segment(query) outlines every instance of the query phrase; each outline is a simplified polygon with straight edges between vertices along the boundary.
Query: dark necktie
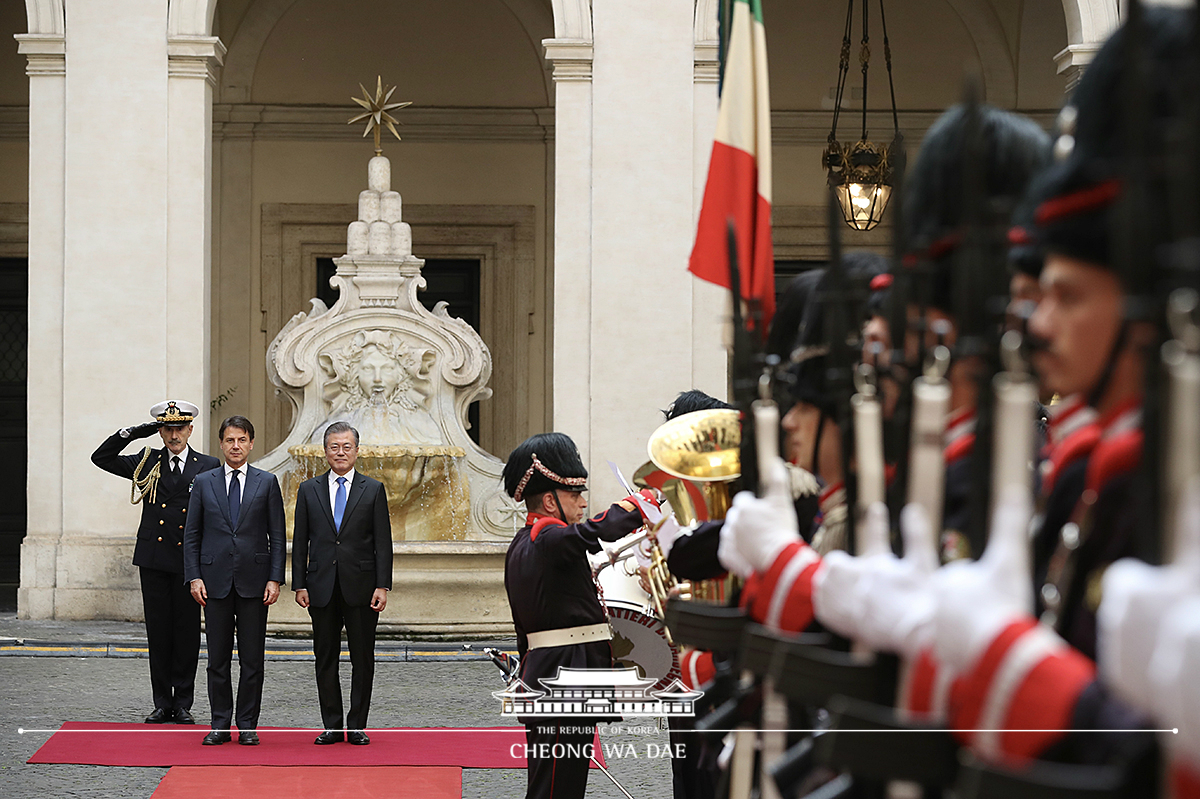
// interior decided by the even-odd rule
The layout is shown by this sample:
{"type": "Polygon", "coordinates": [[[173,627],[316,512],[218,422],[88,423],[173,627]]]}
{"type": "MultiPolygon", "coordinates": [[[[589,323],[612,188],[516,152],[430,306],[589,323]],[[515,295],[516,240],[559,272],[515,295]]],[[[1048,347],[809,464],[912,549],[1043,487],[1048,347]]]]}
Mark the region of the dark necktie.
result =
{"type": "Polygon", "coordinates": [[[234,470],[231,475],[228,497],[231,526],[236,529],[239,517],[241,493],[239,479],[239,470],[234,470]]]}
{"type": "Polygon", "coordinates": [[[173,456],[172,459],[171,469],[172,475],[178,477],[180,473],[180,460],[179,456],[173,456]]]}
{"type": "Polygon", "coordinates": [[[336,528],[340,533],[340,528],[343,520],[347,499],[346,489],[345,487],[347,480],[345,477],[338,477],[336,481],[338,485],[336,491],[334,507],[334,519],[336,528]]]}

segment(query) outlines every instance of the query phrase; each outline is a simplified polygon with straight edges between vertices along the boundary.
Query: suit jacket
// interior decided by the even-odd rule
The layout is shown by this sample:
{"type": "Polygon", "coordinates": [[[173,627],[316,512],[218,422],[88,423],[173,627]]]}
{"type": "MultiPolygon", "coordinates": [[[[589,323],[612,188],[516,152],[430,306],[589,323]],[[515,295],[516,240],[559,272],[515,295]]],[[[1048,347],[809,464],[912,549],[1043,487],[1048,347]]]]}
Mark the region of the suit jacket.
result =
{"type": "Polygon", "coordinates": [[[336,578],[346,605],[353,606],[368,606],[375,588],[392,588],[392,542],[386,490],[381,483],[356,471],[350,486],[340,531],[335,528],[328,483],[329,471],[300,484],[297,497],[292,558],[292,590],[308,589],[311,605],[324,608],[331,601],[336,578]]]}
{"type": "Polygon", "coordinates": [[[184,533],[184,580],[203,579],[208,595],[216,599],[226,598],[232,590],[242,597],[262,596],[268,580],[283,583],[285,575],[286,540],[284,508],[281,491],[275,475],[252,466],[247,466],[237,527],[232,529],[228,506],[228,497],[223,468],[214,469],[196,478],[189,503],[184,533]]]}
{"type": "MultiPolygon", "coordinates": [[[[144,498],[133,558],[133,565],[180,574],[184,572],[182,543],[187,509],[192,483],[196,476],[221,465],[217,458],[190,449],[180,477],[170,475],[170,451],[164,447],[150,450],[150,455],[142,471],[143,477],[158,462],[161,474],[153,503],[144,498]]],[[[90,458],[95,465],[122,478],[131,479],[148,446],[136,455],[120,455],[121,450],[133,442],[115,433],[100,445],[90,458]]]]}

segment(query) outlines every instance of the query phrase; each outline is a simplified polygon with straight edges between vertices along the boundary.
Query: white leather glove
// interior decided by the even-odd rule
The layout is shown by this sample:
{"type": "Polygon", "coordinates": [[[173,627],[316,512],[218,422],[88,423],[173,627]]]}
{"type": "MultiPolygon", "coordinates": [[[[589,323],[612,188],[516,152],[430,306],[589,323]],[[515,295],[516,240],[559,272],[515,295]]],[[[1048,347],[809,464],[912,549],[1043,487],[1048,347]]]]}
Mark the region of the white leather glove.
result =
{"type": "Polygon", "coordinates": [[[1031,614],[1033,605],[1028,528],[1032,510],[1028,489],[1011,485],[997,499],[987,546],[979,561],[956,561],[936,571],[931,579],[935,595],[934,640],[936,656],[944,664],[958,672],[964,670],[977,660],[1005,627],[1031,614]]]}
{"type": "Polygon", "coordinates": [[[664,558],[668,558],[674,542],[683,532],[674,514],[672,512],[662,523],[655,535],[658,544],[664,558]]]}
{"type": "Polygon", "coordinates": [[[872,561],[860,585],[863,601],[859,641],[874,650],[897,653],[911,660],[917,658],[933,641],[933,627],[936,604],[932,578],[939,565],[937,545],[926,513],[919,504],[910,504],[901,511],[900,526],[904,541],[904,557],[896,558],[890,551],[872,561]]]}
{"type": "Polygon", "coordinates": [[[727,571],[743,579],[747,579],[754,573],[754,569],[741,553],[736,548],[731,532],[740,514],[740,510],[735,506],[731,506],[725,517],[724,523],[719,531],[718,560],[727,571]]]}
{"type": "Polygon", "coordinates": [[[875,562],[893,556],[889,544],[890,526],[886,504],[874,503],[868,507],[859,537],[859,556],[852,556],[843,550],[833,550],[823,557],[822,564],[813,576],[813,605],[815,617],[826,627],[849,639],[860,640],[865,596],[860,587],[864,578],[875,562]]]}
{"type": "Polygon", "coordinates": [[[1165,615],[1158,626],[1159,635],[1150,660],[1150,676],[1149,683],[1155,720],[1164,728],[1178,728],[1178,735],[1166,736],[1169,746],[1193,764],[1200,764],[1200,684],[1194,676],[1200,672],[1200,594],[1193,594],[1180,602],[1165,615]]]}
{"type": "Polygon", "coordinates": [[[1111,565],[1104,573],[1102,599],[1097,615],[1098,626],[1097,649],[1099,672],[1103,680],[1121,697],[1138,709],[1154,715],[1155,711],[1148,658],[1161,638],[1160,625],[1169,612],[1189,595],[1200,591],[1200,486],[1193,482],[1187,489],[1177,514],[1177,544],[1175,561],[1172,565],[1156,567],[1134,559],[1124,559],[1111,565]]]}
{"type": "Polygon", "coordinates": [[[760,499],[748,491],[738,492],[720,533],[718,559],[728,570],[738,573],[735,567],[748,565],[753,571],[765,572],[788,544],[801,539],[790,489],[790,481],[784,462],[777,456],[764,476],[766,483],[765,495],[760,499]]]}

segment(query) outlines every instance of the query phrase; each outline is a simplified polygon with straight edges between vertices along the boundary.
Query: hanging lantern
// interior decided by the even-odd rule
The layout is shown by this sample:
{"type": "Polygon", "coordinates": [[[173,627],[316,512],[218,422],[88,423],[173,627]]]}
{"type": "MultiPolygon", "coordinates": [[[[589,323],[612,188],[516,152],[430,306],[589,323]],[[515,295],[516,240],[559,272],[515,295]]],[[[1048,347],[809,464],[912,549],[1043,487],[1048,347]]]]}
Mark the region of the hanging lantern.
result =
{"type": "MultiPolygon", "coordinates": [[[[847,18],[839,63],[839,72],[832,127],[822,161],[828,175],[828,184],[834,189],[846,224],[857,230],[871,230],[879,224],[890,200],[893,178],[889,146],[874,144],[868,139],[867,122],[867,81],[870,53],[867,19],[867,0],[862,0],[862,36],[859,59],[863,78],[862,132],[858,141],[844,144],[837,139],[837,126],[848,77],[854,0],[848,0],[847,18]]],[[[882,1],[880,0],[880,12],[883,23],[884,53],[888,74],[894,126],[894,143],[903,141],[898,126],[891,66],[891,56],[882,1]]]]}

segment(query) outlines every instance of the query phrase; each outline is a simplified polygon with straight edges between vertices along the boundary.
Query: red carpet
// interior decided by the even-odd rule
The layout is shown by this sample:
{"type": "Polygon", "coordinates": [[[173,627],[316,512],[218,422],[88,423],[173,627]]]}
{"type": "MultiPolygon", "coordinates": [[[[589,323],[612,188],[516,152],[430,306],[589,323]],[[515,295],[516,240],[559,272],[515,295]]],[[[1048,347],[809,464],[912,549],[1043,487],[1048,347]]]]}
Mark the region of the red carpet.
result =
{"type": "Polygon", "coordinates": [[[354,768],[298,766],[287,768],[264,766],[227,766],[205,767],[175,766],[167,773],[153,794],[151,799],[210,799],[214,796],[319,796],[330,799],[460,799],[462,792],[462,769],[447,767],[410,767],[390,766],[354,768]]]}
{"type": "Polygon", "coordinates": [[[290,769],[267,765],[212,765],[208,768],[177,764],[161,781],[150,799],[211,799],[215,797],[264,797],[271,794],[286,797],[321,797],[325,799],[458,799],[462,796],[462,769],[428,767],[424,765],[382,765],[372,768],[333,768],[322,765],[296,765],[290,769]]]}
{"type": "Polygon", "coordinates": [[[208,730],[202,726],[155,725],[90,722],[66,722],[27,762],[37,764],[58,763],[137,767],[212,766],[438,766],[469,768],[525,768],[525,728],[517,727],[459,729],[445,728],[390,728],[369,730],[370,746],[353,746],[346,743],[322,746],[312,744],[317,731],[263,727],[258,730],[262,744],[256,747],[241,746],[234,741],[220,746],[201,746],[201,741],[208,730]]]}

